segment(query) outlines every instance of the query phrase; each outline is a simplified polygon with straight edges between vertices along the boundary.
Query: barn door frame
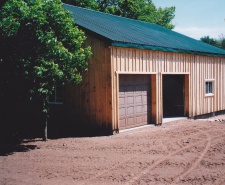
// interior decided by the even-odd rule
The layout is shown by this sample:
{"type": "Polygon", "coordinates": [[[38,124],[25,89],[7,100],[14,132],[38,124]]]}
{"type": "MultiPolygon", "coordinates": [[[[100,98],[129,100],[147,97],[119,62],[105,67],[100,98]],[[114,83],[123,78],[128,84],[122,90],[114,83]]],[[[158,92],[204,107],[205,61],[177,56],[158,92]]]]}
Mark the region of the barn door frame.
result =
{"type": "MultiPolygon", "coordinates": [[[[190,109],[190,95],[189,97],[190,93],[190,73],[174,73],[166,72],[162,72],[161,75],[161,84],[163,84],[163,75],[184,75],[184,115],[185,117],[189,117],[190,109]]],[[[163,114],[163,100],[162,98],[161,104],[162,110],[161,108],[162,112],[162,116],[163,114]]],[[[162,95],[163,93],[163,88],[162,86],[161,93],[162,95]]]]}
{"type": "MultiPolygon", "coordinates": [[[[119,76],[122,75],[150,75],[148,76],[151,77],[150,83],[151,81],[151,89],[155,88],[154,89],[156,90],[157,82],[156,84],[156,79],[157,73],[153,72],[144,72],[146,73],[138,72],[126,72],[116,71],[116,103],[116,113],[117,123],[118,133],[120,128],[119,123],[119,84],[120,86],[119,81],[120,83],[119,76]]],[[[152,92],[151,102],[152,106],[151,118],[150,122],[155,124],[157,117],[157,112],[156,114],[157,106],[156,108],[157,104],[156,100],[157,98],[157,94],[156,92],[154,93],[152,92]]]]}

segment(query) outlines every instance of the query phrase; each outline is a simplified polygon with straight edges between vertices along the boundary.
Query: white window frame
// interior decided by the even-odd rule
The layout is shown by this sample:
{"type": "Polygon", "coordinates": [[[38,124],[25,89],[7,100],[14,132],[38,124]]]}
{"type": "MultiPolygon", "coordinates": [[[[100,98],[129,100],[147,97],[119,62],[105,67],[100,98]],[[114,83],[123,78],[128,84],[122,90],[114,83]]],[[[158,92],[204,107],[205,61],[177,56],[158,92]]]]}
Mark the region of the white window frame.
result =
{"type": "Polygon", "coordinates": [[[205,82],[205,95],[206,97],[213,96],[214,96],[214,81],[216,80],[212,79],[206,79],[205,82]],[[211,85],[207,85],[207,83],[211,84],[211,85]],[[211,88],[209,87],[211,86],[211,88]]]}
{"type": "MultiPolygon", "coordinates": [[[[57,92],[57,89],[60,88],[64,88],[61,86],[59,87],[60,86],[55,86],[54,88],[53,95],[51,95],[52,97],[51,98],[51,102],[49,96],[48,98],[48,103],[51,104],[63,104],[63,92],[62,93],[62,97],[59,98],[59,96],[57,92]],[[61,101],[57,100],[60,99],[61,99],[61,101]]],[[[63,89],[61,90],[63,91],[63,89]]]]}

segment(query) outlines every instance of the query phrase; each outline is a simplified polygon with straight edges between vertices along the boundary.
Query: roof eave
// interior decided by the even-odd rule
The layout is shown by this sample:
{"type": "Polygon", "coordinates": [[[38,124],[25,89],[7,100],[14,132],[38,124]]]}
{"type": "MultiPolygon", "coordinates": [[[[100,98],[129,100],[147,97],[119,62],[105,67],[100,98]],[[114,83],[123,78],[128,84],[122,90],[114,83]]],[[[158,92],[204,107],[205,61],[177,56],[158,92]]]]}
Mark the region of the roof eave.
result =
{"type": "Polygon", "coordinates": [[[216,53],[211,53],[196,51],[187,50],[172,48],[161,47],[159,46],[145,45],[133,43],[128,43],[116,41],[112,41],[111,44],[111,46],[127,48],[133,48],[142,49],[158,51],[169,52],[178,53],[191,54],[196,55],[209,56],[224,57],[225,59],[225,53],[224,55],[216,53]]]}

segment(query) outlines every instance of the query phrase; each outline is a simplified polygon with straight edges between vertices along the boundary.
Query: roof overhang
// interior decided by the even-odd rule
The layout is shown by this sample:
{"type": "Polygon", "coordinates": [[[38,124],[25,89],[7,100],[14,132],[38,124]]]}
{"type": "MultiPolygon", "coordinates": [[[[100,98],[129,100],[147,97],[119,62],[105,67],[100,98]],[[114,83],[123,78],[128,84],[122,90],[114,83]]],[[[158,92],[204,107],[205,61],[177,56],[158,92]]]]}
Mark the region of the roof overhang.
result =
{"type": "Polygon", "coordinates": [[[225,55],[223,55],[215,53],[209,53],[197,51],[185,50],[173,48],[160,47],[158,46],[144,45],[132,43],[127,43],[115,41],[112,41],[111,44],[111,46],[127,48],[132,48],[141,49],[157,51],[169,52],[178,53],[190,54],[197,55],[206,56],[221,57],[225,58],[225,55]]]}

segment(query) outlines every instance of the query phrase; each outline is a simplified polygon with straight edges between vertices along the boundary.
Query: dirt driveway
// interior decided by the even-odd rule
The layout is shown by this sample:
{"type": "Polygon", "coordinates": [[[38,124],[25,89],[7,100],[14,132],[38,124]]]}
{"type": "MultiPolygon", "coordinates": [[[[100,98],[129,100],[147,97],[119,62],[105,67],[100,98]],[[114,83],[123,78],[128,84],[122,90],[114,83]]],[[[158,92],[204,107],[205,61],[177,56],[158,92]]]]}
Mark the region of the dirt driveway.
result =
{"type": "Polygon", "coordinates": [[[121,133],[117,135],[105,137],[79,138],[71,138],[51,140],[47,142],[41,142],[38,139],[32,142],[26,141],[21,147],[24,149],[7,156],[0,156],[0,184],[15,185],[86,185],[95,185],[144,184],[152,185],[165,184],[183,184],[181,185],[191,184],[202,185],[200,184],[217,185],[225,185],[225,122],[219,121],[182,120],[165,124],[160,127],[151,126],[132,131],[121,133]]]}

